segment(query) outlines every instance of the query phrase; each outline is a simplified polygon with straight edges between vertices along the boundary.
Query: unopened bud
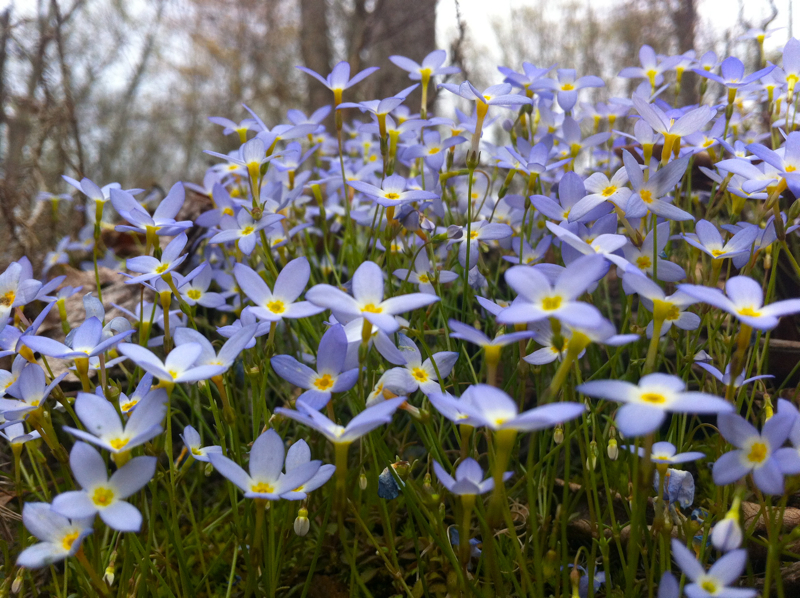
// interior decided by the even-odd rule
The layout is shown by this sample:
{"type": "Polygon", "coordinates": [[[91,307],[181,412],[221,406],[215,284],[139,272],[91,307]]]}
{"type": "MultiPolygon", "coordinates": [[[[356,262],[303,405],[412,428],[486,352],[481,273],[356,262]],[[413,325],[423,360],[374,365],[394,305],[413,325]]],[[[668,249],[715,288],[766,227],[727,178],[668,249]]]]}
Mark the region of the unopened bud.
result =
{"type": "Polygon", "coordinates": [[[23,579],[24,569],[19,568],[16,576],[11,586],[11,593],[15,594],[19,593],[22,585],[23,579]]]}
{"type": "Polygon", "coordinates": [[[309,532],[310,526],[310,522],[308,518],[308,512],[305,508],[301,508],[298,510],[298,514],[294,522],[294,529],[295,533],[299,536],[305,536],[309,532]]]}
{"type": "Polygon", "coordinates": [[[560,424],[555,428],[554,433],[554,442],[559,445],[564,441],[564,433],[563,428],[560,424]]]}
{"type": "Polygon", "coordinates": [[[763,397],[764,405],[765,421],[771,419],[774,414],[774,408],[771,400],[771,396],[769,394],[765,393],[763,397]]]}
{"type": "Polygon", "coordinates": [[[204,469],[204,473],[206,477],[210,477],[210,476],[214,470],[213,464],[209,462],[209,463],[206,464],[204,469]]]}
{"type": "Polygon", "coordinates": [[[115,563],[117,555],[116,551],[112,551],[109,562],[104,574],[103,579],[109,586],[113,586],[115,578],[115,563]]]}
{"type": "Polygon", "coordinates": [[[711,533],[711,540],[714,546],[719,550],[725,552],[737,549],[741,546],[743,537],[742,530],[739,523],[739,517],[738,512],[731,510],[724,519],[715,525],[711,533]]]}
{"type": "Polygon", "coordinates": [[[586,466],[588,470],[594,471],[596,469],[597,461],[597,456],[598,450],[596,441],[591,441],[589,447],[589,452],[587,456],[586,466]]]}
{"type": "Polygon", "coordinates": [[[433,494],[434,490],[431,484],[431,478],[430,473],[426,473],[423,480],[423,485],[422,487],[425,492],[429,494],[433,494]]]}
{"type": "Polygon", "coordinates": [[[359,486],[362,491],[366,490],[368,486],[368,479],[364,471],[362,471],[359,476],[359,486]]]}
{"type": "Polygon", "coordinates": [[[580,575],[580,571],[577,567],[573,567],[569,575],[572,588],[572,597],[579,597],[580,575]]]}
{"type": "Polygon", "coordinates": [[[447,229],[447,235],[449,239],[453,240],[457,240],[462,238],[464,234],[464,230],[460,226],[454,225],[450,225],[447,229]]]}
{"type": "Polygon", "coordinates": [[[543,573],[546,578],[550,578],[556,573],[557,569],[557,564],[559,559],[558,555],[556,551],[551,549],[545,554],[543,569],[543,573]]]}
{"type": "Polygon", "coordinates": [[[616,439],[613,438],[608,441],[607,449],[607,453],[610,460],[616,461],[619,455],[619,451],[618,444],[616,439]]]}

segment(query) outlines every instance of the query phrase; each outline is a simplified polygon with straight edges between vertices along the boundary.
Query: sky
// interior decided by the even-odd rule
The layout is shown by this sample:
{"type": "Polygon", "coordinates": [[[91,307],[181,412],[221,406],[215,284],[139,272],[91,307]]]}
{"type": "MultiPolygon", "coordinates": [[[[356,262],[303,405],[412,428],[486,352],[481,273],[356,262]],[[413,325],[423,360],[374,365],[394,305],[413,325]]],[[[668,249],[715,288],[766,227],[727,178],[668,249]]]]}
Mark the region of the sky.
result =
{"type": "MultiPolygon", "coordinates": [[[[535,0],[458,0],[462,17],[475,40],[489,40],[486,49],[496,55],[499,61],[499,51],[491,27],[492,20],[509,13],[511,7],[538,4],[535,0]]],[[[697,0],[698,11],[704,24],[723,31],[735,25],[738,17],[738,0],[697,0]]],[[[790,36],[789,14],[792,13],[792,32],[796,35],[800,34],[800,0],[794,11],[790,10],[793,0],[772,0],[778,10],[778,16],[772,26],[782,26],[785,28],[777,33],[767,42],[767,50],[783,46],[790,36]]],[[[456,0],[439,0],[437,7],[437,22],[439,42],[439,47],[447,47],[456,34],[456,0]]],[[[768,13],[769,0],[741,0],[744,6],[745,17],[755,22],[768,13]]],[[[12,4],[23,13],[34,10],[39,0],[0,0],[0,11],[12,4]]],[[[595,9],[619,4],[620,0],[587,0],[595,9]]],[[[549,0],[549,5],[555,7],[559,6],[559,0],[549,0]]],[[[70,5],[72,1],[60,0],[61,5],[70,5]]]]}
{"type": "MultiPolygon", "coordinates": [[[[532,0],[459,0],[461,15],[473,38],[481,41],[491,55],[491,61],[495,64],[500,62],[499,47],[492,30],[492,20],[509,13],[512,7],[539,4],[532,0]]],[[[738,17],[738,2],[734,0],[697,0],[698,12],[703,25],[722,32],[736,25],[738,17]]],[[[796,37],[800,35],[800,0],[791,12],[792,0],[774,0],[779,16],[772,22],[773,27],[781,26],[785,28],[777,32],[764,44],[767,51],[783,47],[789,38],[789,14],[792,13],[792,32],[796,37]]],[[[457,36],[456,0],[439,0],[437,8],[437,23],[439,42],[439,47],[449,47],[449,41],[457,36]]],[[[745,18],[756,23],[770,12],[768,0],[743,0],[745,18]]],[[[619,0],[587,0],[595,9],[619,4],[619,0]]],[[[550,0],[549,5],[555,7],[559,4],[558,0],[550,0]]]]}

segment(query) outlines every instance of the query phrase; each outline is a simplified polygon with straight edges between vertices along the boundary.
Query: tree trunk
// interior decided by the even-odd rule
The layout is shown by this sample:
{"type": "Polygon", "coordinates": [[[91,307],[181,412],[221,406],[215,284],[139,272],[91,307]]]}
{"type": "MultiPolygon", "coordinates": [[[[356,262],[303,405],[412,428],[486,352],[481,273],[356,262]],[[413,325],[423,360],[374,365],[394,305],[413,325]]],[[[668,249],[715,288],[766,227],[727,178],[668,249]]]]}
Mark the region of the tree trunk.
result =
{"type": "MultiPolygon", "coordinates": [[[[436,0],[419,0],[411,4],[406,0],[379,0],[371,18],[373,26],[368,28],[365,46],[369,53],[369,64],[364,66],[378,65],[382,69],[370,77],[365,90],[371,98],[384,98],[392,96],[414,83],[408,77],[408,73],[392,64],[387,58],[392,55],[402,55],[418,62],[436,48],[436,0]]],[[[421,91],[417,88],[406,103],[414,113],[418,111],[421,99],[421,91]]],[[[429,100],[434,97],[436,93],[429,93],[429,100]]]]}

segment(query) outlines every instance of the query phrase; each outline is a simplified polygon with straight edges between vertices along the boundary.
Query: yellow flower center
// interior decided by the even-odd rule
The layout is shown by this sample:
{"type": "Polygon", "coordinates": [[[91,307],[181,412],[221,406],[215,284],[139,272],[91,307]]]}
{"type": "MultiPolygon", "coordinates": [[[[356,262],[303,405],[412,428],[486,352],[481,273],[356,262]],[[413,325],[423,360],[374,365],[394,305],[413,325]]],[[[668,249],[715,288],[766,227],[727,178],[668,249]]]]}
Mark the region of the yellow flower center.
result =
{"type": "Polygon", "coordinates": [[[394,200],[398,200],[400,196],[399,194],[394,192],[384,194],[386,199],[394,200]]]}
{"type": "Polygon", "coordinates": [[[429,149],[428,154],[430,155],[434,155],[440,152],[440,148],[436,147],[432,147],[434,148],[429,149]]]}
{"type": "Polygon", "coordinates": [[[94,492],[92,498],[93,501],[96,506],[103,507],[110,505],[114,497],[114,493],[112,489],[103,487],[97,487],[94,492]]]}
{"type": "Polygon", "coordinates": [[[9,307],[13,304],[15,299],[15,295],[14,291],[9,291],[0,297],[0,306],[9,307]]]}
{"type": "Polygon", "coordinates": [[[260,482],[260,483],[251,485],[251,491],[255,493],[267,494],[271,494],[274,490],[272,486],[266,483],[260,482]]]}
{"type": "Polygon", "coordinates": [[[30,405],[34,407],[38,407],[40,403],[40,400],[34,400],[30,402],[30,405]]]}
{"type": "Polygon", "coordinates": [[[421,283],[426,283],[430,282],[430,279],[427,274],[423,273],[418,275],[418,281],[421,283]]]}
{"type": "Polygon", "coordinates": [[[617,188],[617,187],[612,185],[605,188],[602,192],[602,196],[607,198],[611,196],[616,192],[617,188]]]}
{"type": "Polygon", "coordinates": [[[759,442],[754,442],[751,446],[747,458],[750,463],[757,464],[761,464],[766,460],[768,451],[765,443],[759,442]]]}
{"type": "Polygon", "coordinates": [[[128,412],[135,407],[138,402],[138,400],[132,400],[128,402],[123,404],[122,404],[120,408],[123,413],[127,413],[128,412]]]}
{"type": "Polygon", "coordinates": [[[202,456],[202,451],[196,447],[191,449],[191,453],[196,456],[202,456]]]}
{"type": "Polygon", "coordinates": [[[753,317],[760,317],[760,312],[752,307],[745,307],[737,310],[738,315],[753,317]]]}
{"type": "Polygon", "coordinates": [[[549,311],[556,310],[561,306],[562,298],[559,296],[552,297],[547,297],[543,299],[542,304],[542,309],[549,311]]]}
{"type": "Polygon", "coordinates": [[[255,229],[251,226],[247,226],[241,230],[241,236],[245,236],[249,235],[253,233],[255,229]]]}
{"type": "Polygon", "coordinates": [[[115,438],[117,439],[113,439],[108,443],[116,450],[118,450],[122,448],[128,444],[129,440],[130,439],[115,438]]]}
{"type": "Polygon", "coordinates": [[[716,249],[711,252],[714,258],[719,257],[725,254],[727,252],[723,250],[716,249]]]}
{"type": "Polygon", "coordinates": [[[71,549],[74,543],[80,536],[79,532],[71,532],[63,537],[62,541],[62,545],[65,551],[69,552],[71,549]]]}
{"type": "Polygon", "coordinates": [[[681,313],[679,307],[673,304],[669,308],[669,309],[665,317],[666,320],[672,321],[676,320],[680,317],[681,313]]]}
{"type": "Polygon", "coordinates": [[[160,274],[164,273],[167,269],[169,266],[169,264],[161,264],[155,269],[155,273],[160,274]]]}
{"type": "Polygon", "coordinates": [[[192,289],[187,292],[187,296],[191,299],[196,301],[197,300],[202,297],[202,292],[196,289],[192,289]]]}
{"type": "Polygon", "coordinates": [[[793,165],[787,165],[785,168],[785,172],[792,172],[796,171],[796,167],[793,165]]]}
{"type": "Polygon", "coordinates": [[[325,374],[317,378],[313,383],[313,384],[318,390],[325,391],[329,390],[334,384],[334,380],[329,374],[325,374]]]}
{"type": "Polygon", "coordinates": [[[642,270],[646,270],[652,267],[652,260],[647,256],[640,256],[636,261],[637,267],[642,270]]]}
{"type": "Polygon", "coordinates": [[[371,303],[364,306],[361,311],[364,312],[377,314],[382,313],[382,308],[378,306],[376,306],[372,303],[371,303]]]}
{"type": "Polygon", "coordinates": [[[232,208],[231,207],[227,207],[222,210],[222,214],[224,215],[233,216],[234,214],[234,212],[232,208]]]}
{"type": "Polygon", "coordinates": [[[428,374],[422,368],[418,367],[413,369],[412,369],[411,373],[414,378],[419,382],[426,382],[428,379],[428,374]]]}
{"type": "Polygon", "coordinates": [[[473,240],[478,238],[479,232],[480,231],[475,230],[470,232],[470,239],[472,239],[473,240]]]}
{"type": "Polygon", "coordinates": [[[662,404],[666,402],[666,398],[664,395],[657,393],[643,393],[640,398],[643,402],[653,404],[662,404]]]}
{"type": "Polygon", "coordinates": [[[652,192],[649,190],[645,189],[640,191],[640,196],[644,202],[648,204],[652,203],[654,199],[653,200],[652,192]]]}
{"type": "Polygon", "coordinates": [[[567,91],[574,90],[574,85],[573,85],[569,83],[565,83],[563,84],[562,84],[561,88],[563,91],[567,91]]]}
{"type": "Polygon", "coordinates": [[[712,595],[716,594],[718,590],[718,586],[716,582],[709,579],[705,579],[700,585],[703,590],[712,595]]]}
{"type": "Polygon", "coordinates": [[[268,303],[266,307],[270,311],[275,314],[279,314],[284,313],[286,309],[283,301],[279,300],[273,300],[268,303]]]}

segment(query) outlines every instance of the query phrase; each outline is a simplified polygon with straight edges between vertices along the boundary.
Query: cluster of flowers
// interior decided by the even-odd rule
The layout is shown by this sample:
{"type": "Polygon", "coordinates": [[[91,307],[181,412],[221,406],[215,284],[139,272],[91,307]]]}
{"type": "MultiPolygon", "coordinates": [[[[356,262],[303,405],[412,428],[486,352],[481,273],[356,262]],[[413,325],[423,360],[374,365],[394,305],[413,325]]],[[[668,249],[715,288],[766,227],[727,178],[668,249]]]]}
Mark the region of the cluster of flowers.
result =
{"type": "MultiPolygon", "coordinates": [[[[279,501],[302,501],[294,531],[308,533],[310,494],[336,476],[332,501],[344,511],[353,479],[348,447],[364,437],[377,464],[375,430],[399,416],[417,425],[423,465],[458,502],[458,580],[471,584],[472,516],[482,494],[493,492],[485,525],[508,527],[523,587],[543,592],[542,564],[520,551],[541,551],[537,538],[520,548],[504,485],[513,476],[538,485],[531,467],[537,447],[519,434],[550,431],[537,459],[557,469],[556,453],[577,442],[591,476],[600,458],[595,437],[606,439],[609,463],[619,457],[616,434],[626,437],[634,471],[655,472],[656,520],[661,528],[695,500],[692,474],[669,467],[719,454],[726,442],[735,447],[717,458],[711,473],[718,488],[737,483],[733,506],[722,505],[710,538],[725,555],[706,573],[708,555],[701,533],[696,561],[683,530],[672,543],[673,558],[693,583],[683,588],[687,596],[753,596],[756,591],[731,589],[746,565],[738,509],[750,474],[755,492],[784,496],[785,476],[800,474],[800,416],[791,402],[740,392],[746,384],[767,385],[763,351],[750,338],[774,329],[782,316],[800,313],[800,299],[774,300],[777,259],[800,274],[792,246],[798,210],[781,199],[800,192],[800,132],[793,131],[797,111],[794,86],[800,76],[800,42],[792,38],[783,52],[782,68],[770,64],[750,75],[737,57],[657,56],[650,47],[641,48],[641,67],[625,69],[619,76],[644,80],[631,97],[600,103],[579,102],[583,89],[604,86],[598,77],[524,64],[522,72],[500,67],[504,82],[479,91],[469,81],[437,85],[472,106],[452,119],[426,113],[430,82],[459,72],[436,50],[419,64],[405,57],[391,57],[417,83],[389,98],[355,103],[342,100],[374,67],[351,76],[348,63],[339,63],[327,77],[301,68],[333,93],[333,104],[310,115],[290,110],[287,123],[270,128],[253,112],[241,122],[210,118],[241,143],[231,154],[206,151],[219,160],[200,185],[177,183],[160,202],[131,189],[63,177],[94,205],[77,242],[65,238],[47,257],[43,275],[75,258],[69,252],[92,251],[91,269],[120,264],[111,247],[102,255],[102,230],[109,225],[134,237],[142,254],[126,259],[125,284],[141,286],[140,300],[107,323],[100,287],[84,296],[85,320],[71,330],[65,301],[83,289],[64,286],[65,274],[42,283],[25,257],[0,275],[0,353],[14,363],[0,374],[1,433],[11,444],[19,473],[24,442],[43,440],[58,460],[68,460],[52,422],[71,419],[61,430],[74,437],[65,489],[49,502],[25,502],[23,523],[41,542],[23,549],[16,564],[35,569],[76,554],[98,584],[80,547],[99,517],[117,532],[140,532],[145,486],[172,485],[194,459],[208,464],[255,501],[256,519],[250,550],[257,555],[265,507],[279,501]],[[677,452],[697,440],[687,427],[688,415],[713,416],[723,440],[703,451],[677,452]],[[335,464],[324,464],[304,439],[283,440],[291,420],[324,436],[333,446],[335,464]],[[682,107],[664,101],[670,87],[678,93],[685,70],[702,77],[700,104],[682,107]],[[193,220],[180,220],[188,189],[212,207],[193,220]],[[82,384],[76,399],[65,394],[65,372],[55,376],[51,360],[63,362],[82,384]],[[62,321],[63,342],[38,333],[54,305],[62,321]],[[183,427],[183,450],[176,460],[171,436],[184,411],[199,425],[183,427]],[[242,468],[241,430],[261,431],[249,448],[249,473],[242,468]],[[692,169],[699,155],[709,158],[694,176],[710,182],[710,194],[692,186],[692,169]],[[498,120],[511,139],[507,145],[491,143],[490,126],[498,120]],[[415,115],[405,102],[417,87],[422,90],[422,111],[415,115]],[[359,109],[369,121],[344,123],[345,109],[359,109]],[[770,131],[758,130],[761,105],[766,105],[770,131]],[[490,452],[488,480],[478,462],[483,450],[490,452]],[[614,411],[579,395],[623,404],[614,411]],[[633,136],[613,128],[627,116],[633,136]],[[335,131],[323,125],[333,110],[335,131]],[[445,445],[460,453],[452,464],[445,445]],[[106,453],[116,466],[109,477],[106,453]]],[[[634,507],[630,535],[650,533],[634,507]]],[[[503,586],[497,563],[487,562],[488,583],[503,586]]],[[[665,574],[663,596],[679,595],[677,580],[665,574]]],[[[388,478],[405,493],[414,491],[392,467],[388,478]]],[[[637,574],[638,548],[628,547],[633,563],[629,592],[637,574]]],[[[42,198],[56,203],[66,197],[44,193],[42,198]]],[[[322,458],[326,447],[311,443],[322,458]]]]}

